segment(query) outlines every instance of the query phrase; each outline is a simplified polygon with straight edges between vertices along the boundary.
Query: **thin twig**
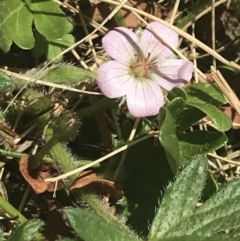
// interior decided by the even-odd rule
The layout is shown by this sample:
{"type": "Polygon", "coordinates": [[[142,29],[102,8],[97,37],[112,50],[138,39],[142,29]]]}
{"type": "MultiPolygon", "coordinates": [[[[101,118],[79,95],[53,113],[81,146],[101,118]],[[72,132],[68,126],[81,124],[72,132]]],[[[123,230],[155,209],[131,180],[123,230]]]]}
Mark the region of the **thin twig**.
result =
{"type": "MultiPolygon", "coordinates": [[[[128,149],[126,149],[123,153],[121,159],[114,175],[113,180],[114,181],[116,181],[118,177],[124,162],[128,151],[128,149]]],[[[127,143],[128,144],[132,142],[136,132],[140,119],[141,118],[137,118],[135,121],[133,128],[131,132],[128,140],[127,143]]]]}
{"type": "Polygon", "coordinates": [[[64,179],[72,175],[74,175],[80,173],[80,172],[89,168],[104,161],[109,158],[139,143],[147,139],[152,137],[158,133],[158,131],[153,133],[152,133],[137,140],[125,145],[118,149],[96,160],[92,162],[91,163],[84,166],[76,169],[72,171],[68,172],[57,177],[44,179],[44,181],[49,182],[54,182],[58,180],[64,179]]]}

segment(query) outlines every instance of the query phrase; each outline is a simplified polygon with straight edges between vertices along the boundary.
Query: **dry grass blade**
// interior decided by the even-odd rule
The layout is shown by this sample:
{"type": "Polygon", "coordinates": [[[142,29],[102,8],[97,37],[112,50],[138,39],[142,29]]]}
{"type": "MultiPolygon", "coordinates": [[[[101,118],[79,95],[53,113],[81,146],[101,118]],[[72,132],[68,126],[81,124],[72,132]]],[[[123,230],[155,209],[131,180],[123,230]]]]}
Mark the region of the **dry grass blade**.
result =
{"type": "Polygon", "coordinates": [[[240,115],[240,103],[238,98],[231,88],[230,87],[220,72],[213,67],[211,69],[211,73],[212,77],[223,93],[229,102],[232,107],[236,110],[239,115],[240,115]]]}

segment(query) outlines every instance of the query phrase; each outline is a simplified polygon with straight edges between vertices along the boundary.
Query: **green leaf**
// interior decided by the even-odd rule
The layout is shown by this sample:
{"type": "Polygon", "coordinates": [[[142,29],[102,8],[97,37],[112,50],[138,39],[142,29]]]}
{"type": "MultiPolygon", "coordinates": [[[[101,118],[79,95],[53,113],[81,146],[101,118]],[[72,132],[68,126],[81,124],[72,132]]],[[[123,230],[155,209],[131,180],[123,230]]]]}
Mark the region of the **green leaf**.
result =
{"type": "Polygon", "coordinates": [[[185,131],[186,130],[190,127],[195,123],[203,118],[203,117],[207,115],[198,109],[190,106],[186,106],[184,110],[181,113],[176,124],[177,125],[176,130],[178,135],[185,131]]]}
{"type": "Polygon", "coordinates": [[[60,84],[66,83],[69,84],[73,84],[78,83],[82,80],[85,80],[89,78],[96,78],[96,74],[90,71],[79,68],[69,64],[58,64],[60,65],[55,65],[45,71],[40,77],[40,78],[44,78],[48,80],[49,81],[60,84]]]}
{"type": "MultiPolygon", "coordinates": [[[[48,60],[52,60],[59,55],[62,51],[68,47],[69,47],[74,44],[74,37],[72,35],[68,34],[67,34],[62,37],[63,38],[57,39],[53,39],[49,40],[49,43],[47,57],[48,60]]],[[[62,60],[63,56],[61,56],[54,61],[57,62],[58,62],[62,60]]]]}
{"type": "Polygon", "coordinates": [[[5,0],[0,3],[0,47],[5,53],[9,51],[13,41],[22,49],[29,49],[33,48],[35,40],[33,36],[32,27],[32,22],[33,18],[31,14],[28,9],[28,5],[26,1],[16,0],[5,0]]]}
{"type": "MultiPolygon", "coordinates": [[[[52,59],[58,55],[61,50],[74,43],[74,39],[72,35],[67,34],[72,31],[73,25],[58,5],[58,4],[50,0],[39,1],[33,0],[35,1],[9,0],[2,0],[0,4],[0,47],[4,52],[8,52],[13,42],[15,42],[21,49],[32,49],[35,43],[35,39],[33,35],[32,26],[34,20],[34,25],[40,34],[42,34],[50,43],[48,57],[52,59]]],[[[35,51],[35,54],[37,48],[39,53],[39,42],[38,41],[35,51]]],[[[42,40],[40,44],[44,44],[42,40]]]]}
{"type": "Polygon", "coordinates": [[[211,118],[216,127],[221,131],[225,131],[229,130],[232,126],[232,120],[224,113],[215,106],[210,104],[197,103],[191,102],[186,103],[191,106],[195,107],[199,109],[211,118]]]}
{"type": "Polygon", "coordinates": [[[38,220],[32,220],[28,221],[22,225],[15,231],[12,233],[8,239],[8,241],[30,241],[34,239],[35,236],[39,234],[38,232],[40,227],[43,226],[43,222],[38,220]]]}
{"type": "Polygon", "coordinates": [[[4,240],[4,237],[2,228],[0,228],[0,240],[4,240]]]}
{"type": "Polygon", "coordinates": [[[167,97],[170,101],[174,99],[174,98],[181,97],[183,97],[181,98],[185,101],[187,101],[187,94],[185,90],[181,88],[177,87],[175,87],[169,92],[168,93],[167,97]]]}
{"type": "Polygon", "coordinates": [[[221,104],[225,104],[228,102],[227,101],[223,95],[217,88],[214,84],[206,83],[194,83],[185,88],[186,93],[187,91],[188,98],[188,102],[193,103],[212,104],[210,105],[220,106],[221,104]]]}
{"type": "Polygon", "coordinates": [[[111,241],[115,240],[120,241],[139,241],[140,239],[129,231],[124,230],[94,213],[90,211],[85,209],[75,208],[65,209],[65,212],[70,223],[70,224],[80,238],[84,240],[91,241],[102,240],[107,241],[111,241]]]}
{"type": "Polygon", "coordinates": [[[207,8],[211,6],[212,3],[211,0],[207,0],[203,1],[201,0],[199,0],[195,1],[193,6],[190,7],[192,8],[185,17],[181,14],[178,18],[177,16],[176,22],[176,26],[181,29],[187,25],[189,23],[193,21],[196,21],[196,17],[201,13],[207,9],[207,8]]]}
{"type": "Polygon", "coordinates": [[[72,31],[73,27],[72,23],[66,17],[64,13],[58,5],[54,2],[50,0],[45,0],[43,1],[32,1],[30,5],[29,3],[30,11],[32,12],[34,19],[35,26],[39,33],[40,33],[44,36],[49,40],[54,39],[59,39],[63,37],[65,35],[72,31]]]}
{"type": "Polygon", "coordinates": [[[167,108],[170,112],[172,114],[173,120],[174,118],[176,125],[178,122],[178,120],[181,115],[181,114],[183,111],[185,106],[185,102],[183,98],[182,97],[178,97],[174,99],[167,105],[167,108]]]}
{"type": "Polygon", "coordinates": [[[175,127],[175,123],[173,118],[170,112],[167,108],[163,107],[160,109],[159,118],[160,125],[159,134],[159,139],[161,144],[165,150],[166,153],[168,158],[169,164],[174,174],[175,173],[176,173],[178,169],[179,163],[179,154],[178,139],[176,135],[175,127]]]}
{"type": "Polygon", "coordinates": [[[1,107],[0,109],[0,123],[5,122],[4,113],[3,109],[1,107]]]}
{"type": "Polygon", "coordinates": [[[48,42],[46,38],[38,32],[36,31],[34,31],[35,43],[34,47],[31,50],[31,51],[35,57],[36,58],[38,58],[43,55],[47,54],[48,50],[48,42]]]}
{"type": "Polygon", "coordinates": [[[164,237],[164,234],[168,232],[168,230],[189,217],[194,213],[196,208],[196,204],[199,199],[205,183],[207,176],[207,169],[204,156],[199,156],[190,161],[189,163],[183,170],[179,175],[174,183],[170,183],[165,192],[163,198],[162,202],[152,224],[149,236],[149,240],[159,240],[164,237]]]}
{"type": "Polygon", "coordinates": [[[8,90],[12,87],[14,86],[13,81],[13,79],[3,71],[1,69],[0,71],[0,92],[3,92],[8,90]]]}
{"type": "Polygon", "coordinates": [[[166,237],[160,240],[163,241],[239,241],[239,238],[228,237],[226,234],[222,234],[220,235],[215,235],[211,237],[207,237],[194,235],[184,235],[180,237],[166,237]]]}
{"type": "Polygon", "coordinates": [[[212,237],[213,235],[226,230],[233,230],[240,227],[240,221],[239,216],[240,208],[240,204],[239,200],[240,196],[240,180],[238,179],[224,185],[213,197],[208,200],[201,206],[197,209],[196,213],[187,219],[183,221],[170,230],[167,235],[172,237],[177,236],[188,235],[192,235],[207,236],[212,237]]]}
{"type": "Polygon", "coordinates": [[[146,135],[150,132],[151,128],[151,123],[150,123],[146,120],[145,119],[141,119],[138,125],[137,130],[135,136],[135,138],[138,138],[142,136],[146,135]]]}
{"type": "Polygon", "coordinates": [[[192,157],[199,154],[207,154],[207,153],[218,149],[224,145],[227,141],[228,140],[225,134],[221,132],[212,132],[201,130],[196,130],[198,131],[194,131],[186,133],[185,133],[179,136],[179,146],[180,152],[182,157],[192,157]]]}

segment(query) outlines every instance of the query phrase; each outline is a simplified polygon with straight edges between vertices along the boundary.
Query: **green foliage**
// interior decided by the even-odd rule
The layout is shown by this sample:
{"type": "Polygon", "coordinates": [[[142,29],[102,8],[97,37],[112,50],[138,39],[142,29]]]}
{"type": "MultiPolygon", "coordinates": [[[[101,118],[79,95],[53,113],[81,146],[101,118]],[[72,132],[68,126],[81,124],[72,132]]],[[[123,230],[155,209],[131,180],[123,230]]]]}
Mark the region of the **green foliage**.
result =
{"type": "Polygon", "coordinates": [[[79,118],[71,113],[69,112],[67,112],[59,116],[54,121],[52,125],[53,131],[53,135],[58,141],[62,142],[66,142],[70,141],[74,139],[78,133],[80,126],[81,123],[79,118]]]}
{"type": "Polygon", "coordinates": [[[198,208],[196,208],[197,201],[199,200],[207,178],[207,168],[204,156],[199,156],[188,162],[188,164],[179,175],[174,183],[170,183],[165,192],[162,202],[153,222],[149,236],[149,241],[162,240],[216,240],[237,240],[225,234],[218,235],[225,230],[233,230],[240,227],[239,213],[240,207],[239,199],[240,193],[240,180],[233,181],[225,185],[215,194],[198,208]]]}
{"type": "MultiPolygon", "coordinates": [[[[70,151],[67,150],[66,146],[65,146],[60,143],[58,143],[52,147],[51,152],[52,155],[54,160],[58,160],[57,161],[61,169],[65,171],[63,172],[68,172],[74,170],[76,167],[75,158],[71,155],[70,151]]],[[[72,181],[74,181],[77,177],[77,175],[73,175],[68,178],[72,181]]]]}
{"type": "Polygon", "coordinates": [[[27,220],[18,210],[1,195],[0,196],[0,209],[4,212],[8,214],[11,218],[16,218],[17,222],[20,224],[24,224],[27,220]]]}
{"type": "Polygon", "coordinates": [[[8,241],[30,241],[34,239],[39,233],[38,234],[39,229],[43,226],[43,222],[38,220],[31,220],[29,221],[28,221],[21,226],[14,232],[13,232],[7,240],[8,241]]]}
{"type": "Polygon", "coordinates": [[[48,55],[49,59],[55,58],[59,52],[59,48],[65,48],[74,42],[73,36],[69,35],[73,28],[72,24],[58,5],[54,2],[50,0],[42,1],[3,0],[0,4],[0,35],[2,36],[0,40],[0,47],[4,52],[8,52],[13,42],[21,48],[24,49],[31,49],[35,48],[35,53],[41,53],[37,50],[46,45],[46,41],[49,45],[49,50],[48,55]],[[37,45],[35,44],[35,40],[32,28],[33,22],[35,27],[39,34],[43,35],[42,42],[38,37],[37,45]]]}
{"type": "Polygon", "coordinates": [[[211,7],[212,3],[212,1],[211,0],[207,0],[203,1],[202,0],[198,0],[197,2],[196,0],[191,11],[185,16],[180,15],[176,20],[176,23],[177,27],[182,28],[187,25],[187,24],[192,22],[192,21],[196,19],[196,17],[209,7],[211,7]]]}
{"type": "Polygon", "coordinates": [[[224,131],[226,131],[230,129],[232,125],[232,121],[231,120],[227,115],[223,114],[221,110],[220,110],[216,107],[214,105],[208,104],[204,103],[206,104],[199,103],[189,102],[187,104],[191,106],[195,107],[203,112],[210,117],[213,122],[219,130],[224,131]]]}
{"type": "Polygon", "coordinates": [[[150,235],[150,240],[156,240],[162,238],[166,232],[176,225],[180,222],[186,219],[194,213],[196,206],[196,204],[199,199],[205,183],[207,173],[205,159],[201,156],[190,162],[180,174],[174,183],[170,183],[165,191],[163,199],[159,209],[155,217],[151,228],[150,235]]]}
{"type": "Polygon", "coordinates": [[[1,70],[0,71],[0,92],[3,92],[9,90],[13,85],[14,81],[11,77],[1,70]]]}
{"type": "Polygon", "coordinates": [[[218,149],[224,145],[227,141],[227,136],[221,131],[226,131],[230,129],[232,125],[231,119],[224,114],[219,108],[219,106],[226,103],[226,100],[223,95],[219,91],[215,85],[207,83],[195,83],[184,89],[175,88],[167,94],[170,101],[167,106],[161,109],[159,117],[160,126],[159,131],[159,139],[165,150],[168,160],[173,172],[176,173],[176,171],[187,159],[192,157],[197,154],[204,154],[218,149]],[[217,129],[213,131],[197,130],[185,133],[191,126],[202,119],[206,115],[211,118],[217,129]]]}
{"type": "Polygon", "coordinates": [[[45,71],[38,73],[38,78],[42,79],[46,79],[49,81],[60,84],[64,83],[71,84],[79,83],[81,80],[85,80],[88,78],[96,78],[96,74],[87,70],[82,69],[69,64],[57,64],[59,65],[54,65],[49,68],[45,71]]]}
{"type": "Polygon", "coordinates": [[[176,130],[177,134],[180,134],[185,131],[193,125],[198,121],[205,117],[206,115],[205,113],[194,107],[193,107],[186,105],[184,109],[180,114],[178,119],[176,123],[176,130]]]}
{"type": "Polygon", "coordinates": [[[0,240],[4,240],[3,236],[3,232],[1,228],[0,230],[0,240]]]}
{"type": "MultiPolygon", "coordinates": [[[[73,45],[75,41],[73,36],[70,34],[66,34],[61,38],[57,39],[53,39],[49,41],[48,49],[47,54],[47,59],[52,60],[61,53],[64,49],[73,45]]],[[[62,60],[62,55],[55,60],[55,62],[58,62],[62,60]]],[[[40,45],[41,48],[42,44],[40,41],[36,43],[40,45]]]]}
{"type": "Polygon", "coordinates": [[[77,208],[72,208],[64,210],[67,216],[68,220],[72,227],[81,239],[88,241],[94,241],[98,240],[111,241],[137,241],[141,240],[135,235],[120,228],[120,227],[113,224],[92,212],[88,210],[77,208]]]}
{"type": "Polygon", "coordinates": [[[227,138],[225,134],[221,132],[213,132],[201,130],[197,130],[197,131],[188,132],[183,134],[179,136],[179,144],[181,152],[181,155],[187,157],[191,157],[197,154],[207,154],[207,153],[220,148],[223,144],[227,142],[227,138]]]}
{"type": "Polygon", "coordinates": [[[175,128],[175,123],[171,114],[169,110],[168,109],[163,107],[160,111],[159,116],[160,127],[159,134],[159,139],[166,152],[169,157],[168,160],[172,170],[175,173],[177,170],[179,165],[178,160],[179,162],[179,150],[178,139],[176,135],[175,128]]]}
{"type": "Polygon", "coordinates": [[[178,97],[180,97],[186,102],[188,96],[187,95],[184,89],[176,87],[174,88],[168,93],[167,98],[170,100],[172,100],[178,97]]]}
{"type": "Polygon", "coordinates": [[[221,104],[225,104],[228,102],[227,101],[223,95],[218,89],[216,85],[208,83],[194,83],[190,85],[185,89],[185,90],[188,96],[188,102],[193,103],[212,104],[210,105],[220,106],[221,104]]]}
{"type": "Polygon", "coordinates": [[[216,235],[212,237],[203,237],[195,235],[189,235],[178,237],[169,237],[161,239],[161,241],[238,241],[239,239],[238,237],[232,238],[234,237],[228,237],[224,234],[220,234],[222,235],[216,235]]]}

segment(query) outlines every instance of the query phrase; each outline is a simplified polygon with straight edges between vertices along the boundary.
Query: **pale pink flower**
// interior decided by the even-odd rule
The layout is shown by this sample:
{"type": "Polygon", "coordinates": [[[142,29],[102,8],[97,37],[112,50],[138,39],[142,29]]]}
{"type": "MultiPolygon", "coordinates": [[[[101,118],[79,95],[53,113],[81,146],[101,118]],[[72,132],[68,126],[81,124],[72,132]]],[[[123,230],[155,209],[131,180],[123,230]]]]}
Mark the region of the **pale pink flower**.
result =
{"type": "MultiPolygon", "coordinates": [[[[118,27],[106,34],[102,40],[104,50],[114,59],[101,65],[98,70],[98,76],[97,80],[99,87],[105,96],[112,98],[126,97],[128,109],[133,116],[140,117],[152,116],[158,114],[160,109],[165,103],[164,97],[162,92],[162,88],[169,91],[176,86],[184,86],[191,78],[193,69],[193,65],[190,61],[174,58],[172,50],[168,47],[147,27],[143,32],[140,38],[132,31],[123,27],[118,27]]],[[[167,39],[170,45],[177,47],[178,43],[178,36],[176,32],[165,26],[157,22],[153,22],[149,25],[165,39],[167,39]]]]}

